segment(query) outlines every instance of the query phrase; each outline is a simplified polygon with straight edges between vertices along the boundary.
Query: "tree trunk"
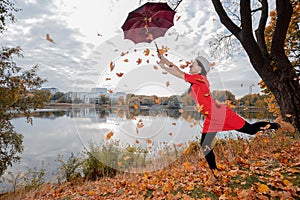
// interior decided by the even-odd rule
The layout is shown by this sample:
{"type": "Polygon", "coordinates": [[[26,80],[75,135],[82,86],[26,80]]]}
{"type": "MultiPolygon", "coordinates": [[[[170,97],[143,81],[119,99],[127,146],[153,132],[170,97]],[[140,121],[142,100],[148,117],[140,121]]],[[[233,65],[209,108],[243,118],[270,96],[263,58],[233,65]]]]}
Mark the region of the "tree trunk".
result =
{"type": "Polygon", "coordinates": [[[251,64],[270,90],[274,95],[279,105],[282,117],[286,121],[292,122],[299,131],[300,129],[300,90],[299,81],[295,70],[285,54],[284,45],[287,31],[293,10],[289,0],[276,0],[277,17],[277,21],[272,39],[271,51],[267,49],[264,36],[264,32],[267,20],[268,10],[268,0],[262,0],[261,17],[258,28],[255,32],[256,36],[256,41],[253,32],[251,17],[252,14],[250,1],[246,0],[241,0],[240,3],[241,27],[237,26],[228,16],[222,5],[221,0],[212,0],[213,4],[222,24],[240,41],[247,54],[249,57],[251,64]]]}

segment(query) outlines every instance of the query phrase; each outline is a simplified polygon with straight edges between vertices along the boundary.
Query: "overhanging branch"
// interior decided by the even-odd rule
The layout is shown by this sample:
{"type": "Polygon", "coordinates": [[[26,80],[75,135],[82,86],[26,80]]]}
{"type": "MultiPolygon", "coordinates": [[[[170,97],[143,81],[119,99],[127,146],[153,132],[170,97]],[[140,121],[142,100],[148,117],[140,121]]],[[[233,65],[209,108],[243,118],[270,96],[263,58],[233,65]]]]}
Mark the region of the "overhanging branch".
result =
{"type": "Polygon", "coordinates": [[[262,0],[261,3],[262,4],[261,11],[262,11],[258,27],[255,32],[258,45],[262,53],[265,57],[268,57],[268,53],[266,44],[265,39],[265,35],[264,33],[268,17],[268,1],[266,0],[262,0]]]}
{"type": "Polygon", "coordinates": [[[229,17],[224,9],[220,0],[212,0],[212,2],[217,13],[219,17],[222,24],[234,35],[240,40],[240,35],[241,29],[234,23],[233,22],[229,17]]]}

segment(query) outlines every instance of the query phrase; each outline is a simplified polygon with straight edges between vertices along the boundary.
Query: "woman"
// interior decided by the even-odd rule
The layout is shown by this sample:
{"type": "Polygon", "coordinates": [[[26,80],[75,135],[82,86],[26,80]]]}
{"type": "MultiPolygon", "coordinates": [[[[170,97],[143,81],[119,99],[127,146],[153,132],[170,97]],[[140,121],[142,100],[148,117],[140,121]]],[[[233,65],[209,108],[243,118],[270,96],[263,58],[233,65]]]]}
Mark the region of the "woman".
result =
{"type": "Polygon", "coordinates": [[[268,129],[276,129],[283,128],[288,129],[292,132],[295,130],[291,124],[281,121],[278,123],[272,123],[263,121],[250,124],[230,109],[230,108],[223,104],[218,104],[215,99],[213,99],[210,93],[209,84],[206,76],[210,69],[210,63],[203,57],[199,55],[191,65],[190,64],[189,74],[182,71],[176,66],[162,55],[158,53],[160,67],[176,77],[183,79],[191,84],[190,89],[190,95],[195,101],[198,107],[204,115],[205,119],[201,136],[201,145],[207,162],[212,172],[213,176],[211,176],[211,182],[216,182],[217,168],[214,153],[212,149],[212,142],[218,131],[238,130],[237,131],[253,135],[260,131],[268,129]]]}

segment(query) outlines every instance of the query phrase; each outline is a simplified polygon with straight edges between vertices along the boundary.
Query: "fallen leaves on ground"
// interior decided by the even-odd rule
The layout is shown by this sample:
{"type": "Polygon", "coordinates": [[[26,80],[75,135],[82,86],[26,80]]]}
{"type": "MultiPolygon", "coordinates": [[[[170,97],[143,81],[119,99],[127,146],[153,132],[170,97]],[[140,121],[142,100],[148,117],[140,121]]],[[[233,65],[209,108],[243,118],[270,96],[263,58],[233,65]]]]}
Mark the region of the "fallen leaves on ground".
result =
{"type": "MultiPolygon", "coordinates": [[[[257,136],[250,140],[246,140],[240,139],[236,140],[230,139],[217,141],[214,149],[219,169],[218,173],[219,179],[214,185],[208,185],[209,178],[211,173],[201,151],[182,155],[178,159],[167,166],[153,172],[145,171],[141,171],[138,173],[129,173],[121,172],[114,177],[105,177],[93,182],[87,181],[83,181],[54,184],[45,184],[38,189],[25,194],[22,199],[299,199],[300,191],[300,139],[287,137],[278,132],[271,132],[268,134],[264,134],[257,136]],[[267,138],[269,142],[265,143],[267,138]]],[[[153,165],[159,163],[164,158],[152,162],[148,165],[153,165]]],[[[152,140],[147,139],[146,143],[152,143],[152,140]]],[[[131,157],[125,157],[124,160],[129,159],[131,157]]],[[[118,164],[122,165],[122,161],[118,164]]]]}

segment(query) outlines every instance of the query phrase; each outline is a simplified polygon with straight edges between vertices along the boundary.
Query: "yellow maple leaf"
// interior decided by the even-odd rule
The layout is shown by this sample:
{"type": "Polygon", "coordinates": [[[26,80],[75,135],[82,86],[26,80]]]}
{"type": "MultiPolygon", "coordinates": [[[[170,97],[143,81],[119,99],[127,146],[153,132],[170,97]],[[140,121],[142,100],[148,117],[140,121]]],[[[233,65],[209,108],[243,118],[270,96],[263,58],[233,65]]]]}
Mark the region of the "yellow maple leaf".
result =
{"type": "Polygon", "coordinates": [[[258,186],[257,190],[259,190],[257,191],[261,193],[265,193],[269,192],[269,187],[267,185],[263,184],[260,184],[259,182],[258,186]]]}
{"type": "Polygon", "coordinates": [[[150,52],[150,50],[148,48],[144,50],[144,54],[145,56],[149,56],[150,52]]]}

